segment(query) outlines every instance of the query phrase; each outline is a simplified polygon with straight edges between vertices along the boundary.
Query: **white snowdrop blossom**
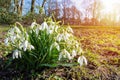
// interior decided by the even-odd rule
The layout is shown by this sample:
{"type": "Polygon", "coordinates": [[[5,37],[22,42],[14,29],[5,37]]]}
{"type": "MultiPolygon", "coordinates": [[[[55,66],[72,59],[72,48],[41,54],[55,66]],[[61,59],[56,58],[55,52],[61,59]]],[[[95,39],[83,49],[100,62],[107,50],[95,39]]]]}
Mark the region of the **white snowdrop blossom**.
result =
{"type": "Polygon", "coordinates": [[[12,28],[8,31],[8,35],[13,35],[14,33],[14,28],[12,28]]]}
{"type": "Polygon", "coordinates": [[[70,35],[71,34],[69,34],[66,32],[65,32],[63,37],[65,41],[69,39],[70,35]]]}
{"type": "MultiPolygon", "coordinates": [[[[45,58],[51,59],[52,58],[60,60],[62,59],[66,59],[71,60],[76,59],[76,55],[77,56],[81,56],[78,58],[77,62],[80,64],[81,67],[83,64],[87,65],[87,59],[81,53],[83,53],[83,51],[80,44],[77,40],[73,35],[73,31],[72,28],[68,27],[61,27],[55,22],[50,21],[48,25],[47,22],[44,22],[40,25],[35,22],[32,23],[28,30],[26,30],[21,26],[19,29],[16,25],[14,28],[9,29],[8,34],[6,36],[6,40],[5,38],[4,42],[7,47],[9,44],[10,49],[14,49],[12,55],[13,59],[20,58],[22,57],[21,53],[27,56],[27,54],[24,54],[27,52],[31,54],[28,58],[33,59],[32,57],[36,57],[36,59],[39,58],[39,59],[35,61],[40,61],[40,65],[41,64],[41,60],[43,56],[47,56],[45,58]],[[42,54],[37,57],[36,56],[36,55],[41,54],[42,54]],[[50,41],[53,40],[54,42],[50,41]],[[58,51],[53,51],[56,50],[58,51]],[[33,54],[33,56],[31,55],[33,54]],[[29,30],[31,31],[28,31],[29,30]],[[34,55],[35,54],[35,56],[34,55]]],[[[50,60],[53,61],[55,61],[54,60],[50,60]]]]}
{"type": "Polygon", "coordinates": [[[59,51],[60,51],[60,47],[58,43],[56,42],[55,42],[51,45],[50,50],[50,52],[53,48],[54,47],[59,51]]]}
{"type": "Polygon", "coordinates": [[[60,42],[63,38],[63,34],[58,34],[57,37],[57,41],[60,42]]]}
{"type": "Polygon", "coordinates": [[[83,64],[87,65],[87,60],[84,56],[80,56],[78,59],[78,63],[80,64],[81,67],[83,64]]]}
{"type": "Polygon", "coordinates": [[[22,41],[24,42],[19,45],[20,50],[21,49],[23,49],[23,51],[26,51],[27,49],[30,50],[34,49],[34,45],[33,47],[26,39],[25,41],[22,41]]]}
{"type": "Polygon", "coordinates": [[[27,49],[28,43],[27,39],[23,44],[23,50],[26,51],[27,49]]]}
{"type": "Polygon", "coordinates": [[[73,59],[76,55],[77,57],[77,53],[76,50],[72,50],[72,57],[73,59]]]}
{"type": "Polygon", "coordinates": [[[14,36],[10,36],[10,39],[12,43],[15,43],[16,37],[17,39],[16,35],[12,35],[14,36]]]}
{"type": "Polygon", "coordinates": [[[39,28],[37,27],[35,31],[36,31],[36,35],[40,34],[39,33],[39,28]]]}
{"type": "Polygon", "coordinates": [[[43,22],[41,25],[40,27],[39,25],[39,29],[43,31],[43,30],[48,29],[48,26],[46,22],[43,22]]]}
{"type": "Polygon", "coordinates": [[[47,31],[48,34],[52,34],[54,31],[57,32],[56,26],[51,25],[48,27],[48,31],[47,31]],[[56,30],[56,31],[55,30],[56,30]]]}
{"type": "Polygon", "coordinates": [[[70,34],[69,35],[66,31],[65,33],[58,34],[57,37],[57,41],[60,42],[62,40],[66,41],[69,40],[70,34]]]}
{"type": "Polygon", "coordinates": [[[17,33],[21,33],[20,29],[19,28],[15,26],[15,29],[17,33]]]}
{"type": "Polygon", "coordinates": [[[69,26],[68,25],[67,30],[68,32],[73,33],[74,33],[71,27],[69,26]]]}
{"type": "Polygon", "coordinates": [[[23,51],[26,51],[28,46],[28,41],[26,40],[20,45],[20,49],[23,48],[23,51]]]}
{"type": "Polygon", "coordinates": [[[53,30],[49,29],[48,30],[48,34],[52,34],[53,32],[53,30]]]}
{"type": "Polygon", "coordinates": [[[13,56],[12,54],[13,59],[17,58],[21,58],[21,52],[20,51],[16,49],[16,50],[13,51],[13,56]]]}
{"type": "Polygon", "coordinates": [[[64,58],[68,58],[70,61],[72,58],[69,52],[65,49],[63,49],[59,54],[59,59],[57,60],[61,60],[62,56],[64,58]]]}
{"type": "Polygon", "coordinates": [[[9,39],[7,37],[4,41],[4,42],[7,47],[9,43],[9,39]]]}
{"type": "Polygon", "coordinates": [[[29,50],[35,49],[33,45],[29,45],[29,50]]]}
{"type": "Polygon", "coordinates": [[[33,22],[30,27],[32,29],[38,24],[35,22],[33,22]]]}

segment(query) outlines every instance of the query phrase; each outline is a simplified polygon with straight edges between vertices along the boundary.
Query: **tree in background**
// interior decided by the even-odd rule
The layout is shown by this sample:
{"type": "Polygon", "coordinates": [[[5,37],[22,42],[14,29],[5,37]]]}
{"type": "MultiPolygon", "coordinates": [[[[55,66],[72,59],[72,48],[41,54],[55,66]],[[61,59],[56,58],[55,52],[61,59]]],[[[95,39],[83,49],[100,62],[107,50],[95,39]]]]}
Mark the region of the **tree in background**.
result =
{"type": "Polygon", "coordinates": [[[34,13],[35,4],[35,0],[31,0],[31,13],[34,13]]]}
{"type": "Polygon", "coordinates": [[[19,17],[18,19],[18,13],[17,15],[14,11],[14,5],[13,0],[0,0],[0,23],[5,24],[10,24],[16,22],[14,21],[18,21],[19,17]]]}
{"type": "Polygon", "coordinates": [[[79,24],[80,22],[80,18],[81,14],[79,10],[77,9],[75,5],[74,6],[71,0],[60,0],[62,1],[56,0],[47,0],[47,2],[45,6],[45,11],[46,15],[50,16],[53,15],[55,16],[53,17],[57,20],[61,20],[64,24],[79,24]]]}

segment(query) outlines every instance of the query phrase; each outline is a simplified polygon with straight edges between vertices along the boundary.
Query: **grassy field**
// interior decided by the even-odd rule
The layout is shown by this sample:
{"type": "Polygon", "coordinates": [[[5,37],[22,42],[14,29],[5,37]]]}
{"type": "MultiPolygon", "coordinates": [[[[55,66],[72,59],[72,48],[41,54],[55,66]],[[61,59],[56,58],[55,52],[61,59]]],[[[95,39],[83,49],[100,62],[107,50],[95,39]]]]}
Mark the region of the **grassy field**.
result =
{"type": "MultiPolygon", "coordinates": [[[[61,67],[46,69],[38,76],[43,78],[41,79],[56,80],[56,79],[63,80],[98,80],[119,80],[120,78],[120,28],[118,27],[105,27],[83,26],[76,26],[78,27],[73,26],[74,31],[74,35],[78,37],[80,42],[81,42],[82,48],[84,49],[86,57],[87,57],[88,61],[88,65],[83,67],[76,66],[70,67],[61,67]]],[[[8,27],[4,27],[0,26],[0,48],[2,48],[3,40],[5,32],[10,28],[8,27]]],[[[2,54],[2,50],[0,50],[1,52],[2,54]]]]}

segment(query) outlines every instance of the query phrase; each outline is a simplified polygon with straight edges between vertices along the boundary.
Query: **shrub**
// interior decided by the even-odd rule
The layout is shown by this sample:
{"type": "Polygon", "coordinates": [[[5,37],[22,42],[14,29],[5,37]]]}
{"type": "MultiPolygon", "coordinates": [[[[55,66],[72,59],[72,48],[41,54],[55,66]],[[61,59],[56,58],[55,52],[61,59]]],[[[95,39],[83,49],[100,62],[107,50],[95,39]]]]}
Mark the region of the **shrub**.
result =
{"type": "Polygon", "coordinates": [[[14,62],[16,69],[23,70],[31,71],[32,70],[38,70],[45,66],[61,65],[58,63],[60,62],[64,63],[68,61],[69,61],[69,63],[76,60],[76,57],[79,56],[77,60],[81,67],[83,64],[83,63],[87,64],[87,60],[86,59],[83,55],[83,52],[81,46],[78,42],[76,37],[72,34],[73,32],[72,28],[68,27],[70,26],[66,27],[60,26],[57,22],[53,22],[52,20],[50,21],[46,21],[44,22],[40,25],[35,22],[34,21],[28,29],[29,30],[24,29],[22,25],[20,25],[20,27],[15,26],[9,30],[6,36],[5,43],[6,46],[9,47],[10,50],[8,51],[12,51],[12,57],[11,57],[14,62]]]}
{"type": "Polygon", "coordinates": [[[16,14],[12,12],[9,12],[5,10],[0,8],[0,23],[3,24],[12,24],[19,20],[19,16],[16,14]]]}

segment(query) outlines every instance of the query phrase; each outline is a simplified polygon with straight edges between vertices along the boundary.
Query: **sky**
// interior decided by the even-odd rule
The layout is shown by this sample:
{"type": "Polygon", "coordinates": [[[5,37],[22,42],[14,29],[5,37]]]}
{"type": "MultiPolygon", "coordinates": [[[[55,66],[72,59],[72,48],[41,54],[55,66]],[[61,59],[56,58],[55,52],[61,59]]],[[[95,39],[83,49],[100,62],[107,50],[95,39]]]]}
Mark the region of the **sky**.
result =
{"type": "MultiPolygon", "coordinates": [[[[102,5],[101,11],[100,12],[102,17],[100,18],[107,16],[105,15],[110,15],[113,20],[115,16],[117,18],[114,20],[119,21],[120,17],[120,0],[100,0],[100,1],[102,5]]],[[[87,12],[84,10],[89,7],[89,5],[93,3],[95,1],[93,0],[72,0],[76,6],[83,14],[87,12]],[[88,4],[88,2],[89,2],[89,3],[88,4]]],[[[86,14],[90,15],[90,13],[88,13],[86,14]]],[[[85,17],[85,15],[82,16],[85,17]]],[[[92,16],[91,15],[91,17],[92,17],[92,16]]]]}
{"type": "MultiPolygon", "coordinates": [[[[119,19],[120,15],[120,0],[100,0],[102,4],[102,7],[101,12],[103,16],[108,15],[114,16],[113,15],[115,14],[119,19]]],[[[83,17],[87,16],[83,14],[86,13],[86,10],[85,9],[89,7],[89,5],[93,3],[95,1],[93,0],[71,0],[73,3],[77,8],[77,9],[81,11],[83,15],[83,17]]],[[[27,13],[30,9],[31,0],[23,0],[25,1],[24,6],[24,7],[23,10],[24,8],[23,14],[27,13]]],[[[36,0],[35,5],[41,5],[43,0],[36,0]]],[[[89,15],[91,14],[87,12],[88,15],[89,15]]]]}
{"type": "MultiPolygon", "coordinates": [[[[23,8],[23,14],[26,14],[30,9],[31,0],[23,0],[25,1],[23,5],[24,5],[23,8]]],[[[44,0],[36,0],[35,5],[37,6],[38,5],[42,5],[42,1],[44,0]]]]}

